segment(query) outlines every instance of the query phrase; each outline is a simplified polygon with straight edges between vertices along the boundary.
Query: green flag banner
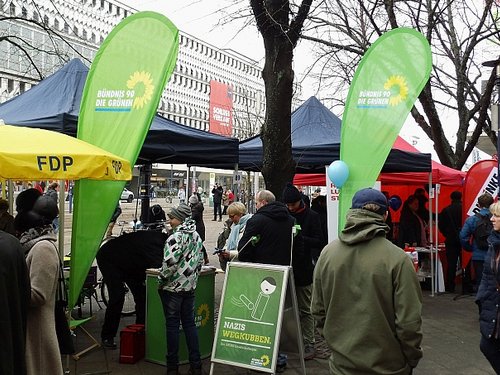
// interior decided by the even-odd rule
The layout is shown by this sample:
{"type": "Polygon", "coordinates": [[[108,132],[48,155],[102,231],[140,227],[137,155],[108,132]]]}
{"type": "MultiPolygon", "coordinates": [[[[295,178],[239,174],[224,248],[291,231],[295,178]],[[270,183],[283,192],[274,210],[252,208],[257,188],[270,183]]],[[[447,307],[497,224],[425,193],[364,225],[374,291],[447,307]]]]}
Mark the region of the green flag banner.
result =
{"type": "MultiPolygon", "coordinates": [[[[158,104],[163,90],[175,66],[178,49],[178,30],[167,17],[154,12],[139,12],[126,18],[114,28],[102,44],[93,62],[84,87],[78,125],[78,138],[100,147],[130,161],[132,167],[137,159],[158,104]]],[[[69,291],[70,307],[75,305],[87,274],[94,259],[108,224],[124,186],[124,182],[81,180],[76,182],[74,194],[75,204],[73,216],[71,250],[71,266],[69,291]]]]}
{"type": "Polygon", "coordinates": [[[397,28],[386,33],[376,40],[363,57],[357,69],[349,91],[342,121],[340,159],[346,163],[349,169],[349,178],[340,190],[339,232],[344,228],[346,212],[350,207],[354,193],[361,188],[373,186],[392,147],[401,128],[416,100],[429,78],[432,66],[431,50],[427,41],[421,33],[409,28],[397,28]]]}

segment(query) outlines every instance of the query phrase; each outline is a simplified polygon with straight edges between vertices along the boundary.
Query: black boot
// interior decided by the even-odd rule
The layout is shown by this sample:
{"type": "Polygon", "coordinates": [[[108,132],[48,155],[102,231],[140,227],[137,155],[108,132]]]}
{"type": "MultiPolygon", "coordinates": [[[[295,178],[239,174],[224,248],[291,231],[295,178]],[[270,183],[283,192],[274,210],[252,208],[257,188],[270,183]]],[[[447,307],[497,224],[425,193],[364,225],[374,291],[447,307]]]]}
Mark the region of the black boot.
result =
{"type": "Polygon", "coordinates": [[[191,366],[190,369],[189,374],[192,375],[201,375],[203,374],[202,370],[202,366],[198,367],[191,366]]]}

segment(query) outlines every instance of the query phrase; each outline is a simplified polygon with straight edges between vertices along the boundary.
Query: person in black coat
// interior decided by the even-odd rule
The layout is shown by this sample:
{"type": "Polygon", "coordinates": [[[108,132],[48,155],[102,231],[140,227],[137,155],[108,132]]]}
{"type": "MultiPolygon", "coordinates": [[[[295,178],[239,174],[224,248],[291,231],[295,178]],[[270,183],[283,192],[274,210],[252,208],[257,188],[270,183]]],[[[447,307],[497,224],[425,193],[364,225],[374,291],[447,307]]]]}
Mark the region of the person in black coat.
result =
{"type": "Polygon", "coordinates": [[[313,199],[311,205],[311,209],[319,214],[320,224],[321,225],[323,238],[325,242],[328,242],[328,226],[327,211],[327,207],[326,196],[322,195],[319,195],[313,199]]]}
{"type": "Polygon", "coordinates": [[[223,193],[223,189],[222,186],[221,186],[216,183],[213,189],[212,189],[214,208],[214,219],[211,221],[216,221],[217,219],[217,214],[219,217],[219,221],[222,221],[222,212],[221,205],[223,193]]]}
{"type": "MultiPolygon", "coordinates": [[[[205,241],[206,235],[205,225],[203,219],[203,215],[204,207],[203,203],[199,199],[199,198],[195,192],[194,194],[190,196],[189,201],[189,205],[191,208],[191,213],[192,211],[191,218],[195,221],[196,227],[196,231],[199,235],[203,243],[205,241]]],[[[207,264],[209,263],[208,255],[205,246],[203,245],[202,249],[204,257],[204,263],[207,264]]]]}
{"type": "Polygon", "coordinates": [[[450,194],[451,203],[442,210],[438,217],[438,224],[440,232],[445,236],[445,245],[447,261],[446,284],[446,291],[454,293],[455,289],[455,280],[456,276],[457,262],[461,256],[460,230],[462,225],[462,206],[461,199],[462,195],[459,191],[455,191],[450,194]]]}
{"type": "Polygon", "coordinates": [[[304,344],[304,359],[308,360],[314,358],[315,354],[314,341],[314,319],[311,313],[311,302],[313,275],[313,265],[318,258],[322,248],[326,245],[322,234],[319,214],[310,209],[308,205],[304,203],[302,196],[298,189],[293,184],[289,183],[285,187],[283,192],[282,199],[293,217],[300,226],[300,232],[302,236],[303,244],[303,248],[302,257],[294,256],[292,262],[301,327],[304,344]]]}
{"type": "Polygon", "coordinates": [[[0,291],[0,301],[2,305],[2,309],[0,309],[0,340],[2,344],[2,349],[0,352],[0,374],[9,375],[26,374],[25,350],[26,336],[26,324],[28,304],[30,300],[31,288],[25,258],[19,240],[10,234],[0,230],[0,291]]]}
{"type": "Polygon", "coordinates": [[[405,245],[414,246],[426,246],[428,245],[426,237],[426,224],[420,217],[418,214],[419,200],[411,194],[404,203],[403,206],[400,218],[398,235],[397,246],[398,246],[404,249],[405,245]]]}
{"type": "Polygon", "coordinates": [[[125,296],[124,283],[128,286],[134,298],[136,310],[136,324],[145,324],[146,290],[145,284],[146,276],[145,270],[149,268],[158,268],[162,265],[164,245],[169,235],[155,231],[137,231],[139,232],[128,233],[112,239],[102,245],[99,250],[96,257],[98,265],[108,289],[109,299],[101,332],[102,341],[104,346],[112,349],[117,348],[114,339],[118,330],[125,296]]]}
{"type": "Polygon", "coordinates": [[[488,237],[489,247],[484,262],[483,274],[475,300],[479,307],[480,315],[479,319],[481,336],[480,349],[495,371],[495,373],[500,374],[500,296],[499,288],[500,282],[500,202],[497,202],[490,206],[490,210],[492,214],[491,220],[493,224],[493,229],[492,234],[488,237]]]}
{"type": "Polygon", "coordinates": [[[295,223],[295,219],[290,215],[287,208],[283,203],[275,201],[275,197],[273,193],[267,190],[261,190],[256,195],[256,204],[257,212],[247,222],[243,235],[238,244],[238,261],[279,265],[290,265],[291,260],[292,234],[292,229],[295,223]]]}

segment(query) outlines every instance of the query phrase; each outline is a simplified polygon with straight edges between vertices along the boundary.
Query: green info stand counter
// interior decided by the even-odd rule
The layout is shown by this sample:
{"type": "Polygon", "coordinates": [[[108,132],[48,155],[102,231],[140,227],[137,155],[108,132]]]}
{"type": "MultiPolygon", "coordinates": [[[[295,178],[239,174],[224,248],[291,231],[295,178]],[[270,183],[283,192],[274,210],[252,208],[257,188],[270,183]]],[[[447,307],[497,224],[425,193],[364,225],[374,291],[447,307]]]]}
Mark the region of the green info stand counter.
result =
{"type": "MultiPolygon", "coordinates": [[[[167,348],[166,339],[166,330],[164,313],[160,298],[158,294],[158,272],[155,268],[146,270],[147,277],[146,281],[147,293],[146,316],[146,345],[145,360],[159,364],[166,365],[166,352],[167,348]]],[[[203,267],[199,277],[195,294],[195,321],[198,331],[201,358],[206,358],[210,357],[212,349],[214,336],[214,305],[215,283],[215,269],[211,267],[203,267]]],[[[189,363],[187,347],[184,334],[181,327],[180,335],[179,354],[179,360],[180,364],[184,364],[189,363]]]]}

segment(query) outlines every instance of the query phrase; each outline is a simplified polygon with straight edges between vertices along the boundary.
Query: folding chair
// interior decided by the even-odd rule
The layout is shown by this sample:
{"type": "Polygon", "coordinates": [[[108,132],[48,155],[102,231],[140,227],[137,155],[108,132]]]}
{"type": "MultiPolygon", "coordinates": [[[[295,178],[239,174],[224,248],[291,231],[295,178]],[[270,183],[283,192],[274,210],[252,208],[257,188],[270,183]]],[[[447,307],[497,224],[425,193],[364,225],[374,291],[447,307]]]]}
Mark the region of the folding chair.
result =
{"type": "Polygon", "coordinates": [[[101,345],[89,332],[89,331],[85,329],[83,325],[89,321],[93,318],[92,316],[87,318],[81,319],[70,319],[69,324],[71,331],[76,333],[76,330],[79,330],[84,333],[87,337],[88,341],[90,341],[90,345],[82,350],[72,355],[73,359],[79,360],[81,356],[95,348],[99,348],[101,345]]]}
{"type": "Polygon", "coordinates": [[[85,298],[88,298],[89,302],[89,314],[91,317],[93,313],[92,302],[92,298],[94,299],[100,308],[102,308],[99,302],[97,292],[97,287],[99,283],[98,279],[97,270],[97,266],[90,266],[89,272],[83,285],[80,294],[77,304],[78,308],[78,318],[82,320],[82,305],[85,304],[85,298]]]}

